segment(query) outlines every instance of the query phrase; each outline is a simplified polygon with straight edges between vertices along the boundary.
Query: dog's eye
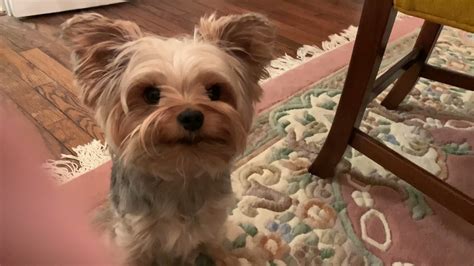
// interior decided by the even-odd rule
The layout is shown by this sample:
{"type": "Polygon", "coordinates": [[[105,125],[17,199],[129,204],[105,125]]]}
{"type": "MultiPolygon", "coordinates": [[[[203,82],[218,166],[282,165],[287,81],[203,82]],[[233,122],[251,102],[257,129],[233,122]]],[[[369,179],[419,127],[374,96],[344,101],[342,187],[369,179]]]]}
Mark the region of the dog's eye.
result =
{"type": "Polygon", "coordinates": [[[145,102],[151,105],[152,104],[156,104],[159,102],[160,98],[160,88],[151,86],[144,89],[143,95],[145,102]]]}
{"type": "Polygon", "coordinates": [[[218,101],[220,99],[221,95],[221,86],[218,84],[214,84],[207,88],[207,92],[208,96],[209,97],[211,101],[218,101]]]}

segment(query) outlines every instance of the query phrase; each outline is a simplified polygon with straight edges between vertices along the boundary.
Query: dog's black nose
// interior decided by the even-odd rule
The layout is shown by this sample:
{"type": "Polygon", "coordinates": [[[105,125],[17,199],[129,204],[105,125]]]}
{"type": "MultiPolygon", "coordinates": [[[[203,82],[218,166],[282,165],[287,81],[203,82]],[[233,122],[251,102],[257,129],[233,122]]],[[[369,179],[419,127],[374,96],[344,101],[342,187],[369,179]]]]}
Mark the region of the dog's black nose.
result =
{"type": "Polygon", "coordinates": [[[186,110],[179,114],[177,118],[178,122],[183,126],[183,128],[189,131],[195,131],[201,128],[203,124],[204,120],[204,115],[199,111],[191,109],[186,109],[186,110]]]}

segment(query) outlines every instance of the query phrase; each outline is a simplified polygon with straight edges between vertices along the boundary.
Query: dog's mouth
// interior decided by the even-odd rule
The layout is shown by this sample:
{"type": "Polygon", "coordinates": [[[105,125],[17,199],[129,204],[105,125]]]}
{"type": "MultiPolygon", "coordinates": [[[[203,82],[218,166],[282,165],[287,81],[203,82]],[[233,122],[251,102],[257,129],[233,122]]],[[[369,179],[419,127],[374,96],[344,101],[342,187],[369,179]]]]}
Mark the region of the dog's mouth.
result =
{"type": "Polygon", "coordinates": [[[186,145],[194,145],[199,143],[203,141],[203,138],[199,137],[187,137],[179,139],[178,139],[177,143],[179,144],[186,145]]]}
{"type": "Polygon", "coordinates": [[[221,138],[205,137],[197,135],[191,135],[179,139],[175,142],[178,144],[190,146],[196,145],[201,143],[220,144],[226,144],[227,142],[221,138]]]}

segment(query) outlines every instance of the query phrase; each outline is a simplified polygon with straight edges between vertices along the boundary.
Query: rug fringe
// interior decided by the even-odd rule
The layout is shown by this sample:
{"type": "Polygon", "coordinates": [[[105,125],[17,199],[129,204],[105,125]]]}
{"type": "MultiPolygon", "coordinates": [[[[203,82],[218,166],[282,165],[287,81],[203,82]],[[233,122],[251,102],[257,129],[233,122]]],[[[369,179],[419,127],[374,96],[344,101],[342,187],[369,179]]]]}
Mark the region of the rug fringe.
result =
{"type": "MultiPolygon", "coordinates": [[[[273,78],[306,62],[316,57],[320,56],[329,51],[355,40],[357,32],[357,27],[351,25],[346,29],[342,32],[338,34],[334,34],[329,36],[329,40],[322,42],[321,47],[314,45],[304,45],[298,49],[296,53],[296,58],[286,54],[281,57],[271,61],[271,62],[267,69],[270,75],[269,79],[273,78]]],[[[262,80],[262,82],[266,80],[262,80]]]]}
{"type": "Polygon", "coordinates": [[[61,184],[65,183],[80,175],[96,168],[106,162],[110,160],[110,156],[108,152],[107,146],[96,139],[87,144],[76,146],[73,150],[78,156],[62,154],[60,160],[49,160],[42,166],[49,171],[57,182],[61,184]]]}

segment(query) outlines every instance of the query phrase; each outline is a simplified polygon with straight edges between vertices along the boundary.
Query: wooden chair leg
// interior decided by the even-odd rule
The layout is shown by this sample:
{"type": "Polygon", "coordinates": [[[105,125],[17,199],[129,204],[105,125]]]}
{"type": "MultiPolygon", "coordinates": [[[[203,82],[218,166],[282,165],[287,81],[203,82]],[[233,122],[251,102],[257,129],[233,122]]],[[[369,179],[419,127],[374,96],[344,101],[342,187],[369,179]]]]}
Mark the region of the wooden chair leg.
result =
{"type": "Polygon", "coordinates": [[[366,0],[364,6],[355,43],[354,48],[345,83],[333,124],[327,139],[319,155],[310,167],[309,172],[323,178],[329,178],[334,176],[335,167],[341,159],[347,146],[354,127],[358,127],[363,114],[376,78],[395,19],[397,13],[393,6],[393,0],[366,0]]]}
{"type": "Polygon", "coordinates": [[[427,62],[442,29],[442,25],[426,21],[425,21],[414,47],[420,49],[419,56],[416,63],[411,66],[398,80],[392,89],[381,104],[389,109],[396,109],[406,96],[410,92],[417,82],[423,67],[427,62]]]}

